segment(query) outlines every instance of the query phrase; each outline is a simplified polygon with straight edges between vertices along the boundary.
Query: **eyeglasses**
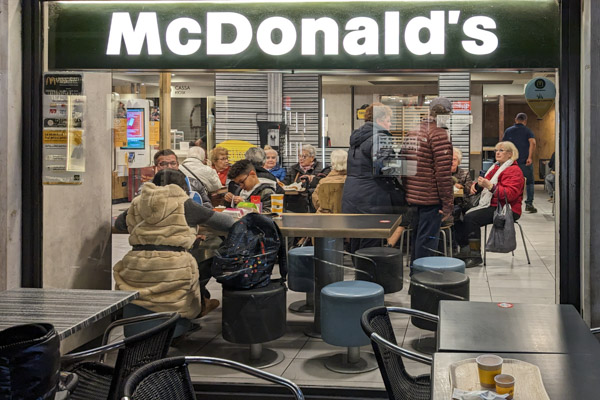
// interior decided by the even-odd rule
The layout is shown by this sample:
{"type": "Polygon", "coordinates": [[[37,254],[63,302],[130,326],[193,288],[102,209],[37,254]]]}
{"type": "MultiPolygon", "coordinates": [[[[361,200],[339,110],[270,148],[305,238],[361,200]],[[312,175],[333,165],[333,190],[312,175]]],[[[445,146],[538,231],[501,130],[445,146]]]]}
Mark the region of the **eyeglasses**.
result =
{"type": "Polygon", "coordinates": [[[228,157],[220,157],[219,156],[218,161],[224,161],[228,160],[228,157]]]}
{"type": "Polygon", "coordinates": [[[161,167],[176,167],[178,166],[178,162],[176,161],[166,162],[168,161],[164,161],[157,164],[161,167]]]}
{"type": "Polygon", "coordinates": [[[312,158],[311,157],[310,155],[300,154],[298,157],[302,159],[308,158],[312,158]]]}
{"type": "Polygon", "coordinates": [[[247,179],[248,179],[249,175],[249,174],[241,181],[236,183],[240,186],[242,186],[247,179]]]}
{"type": "Polygon", "coordinates": [[[495,152],[499,152],[501,153],[506,152],[509,150],[501,149],[495,149],[495,152]]]}

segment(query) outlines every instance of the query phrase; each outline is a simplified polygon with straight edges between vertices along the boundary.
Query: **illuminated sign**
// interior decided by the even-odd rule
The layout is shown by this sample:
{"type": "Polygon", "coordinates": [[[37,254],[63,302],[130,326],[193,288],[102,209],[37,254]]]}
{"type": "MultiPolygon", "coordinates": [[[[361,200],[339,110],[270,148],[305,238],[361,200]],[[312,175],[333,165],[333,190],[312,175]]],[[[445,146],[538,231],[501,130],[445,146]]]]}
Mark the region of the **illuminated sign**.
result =
{"type": "Polygon", "coordinates": [[[126,2],[121,1],[85,2],[49,2],[49,64],[51,69],[104,68],[195,68],[222,68],[291,69],[314,68],[365,69],[432,68],[534,67],[551,68],[559,65],[559,9],[554,0],[529,0],[496,2],[482,0],[465,2],[448,1],[430,2],[385,1],[271,2],[126,2]]]}

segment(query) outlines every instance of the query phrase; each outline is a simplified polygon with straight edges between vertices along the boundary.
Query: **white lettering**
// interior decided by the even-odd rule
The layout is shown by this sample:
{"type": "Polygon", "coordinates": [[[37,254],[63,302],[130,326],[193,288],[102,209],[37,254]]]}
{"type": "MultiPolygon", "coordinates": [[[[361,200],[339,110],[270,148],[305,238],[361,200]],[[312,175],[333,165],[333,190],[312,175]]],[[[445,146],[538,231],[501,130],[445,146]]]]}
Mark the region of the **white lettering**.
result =
{"type": "Polygon", "coordinates": [[[180,39],[181,31],[184,29],[190,33],[199,34],[201,33],[201,28],[198,22],[190,18],[177,18],[168,25],[166,32],[166,42],[169,49],[174,53],[178,55],[190,55],[198,51],[201,45],[201,39],[189,39],[186,44],[181,43],[180,39]]]}
{"type": "Polygon", "coordinates": [[[296,29],[293,23],[288,19],[281,17],[269,17],[259,25],[257,32],[257,42],[260,48],[266,53],[270,55],[283,55],[291,51],[295,47],[297,36],[296,29]],[[272,38],[272,31],[278,29],[281,33],[281,41],[277,44],[273,43],[272,38]]]}
{"type": "Polygon", "coordinates": [[[445,20],[444,11],[431,11],[430,18],[422,17],[416,17],[410,20],[407,25],[405,31],[405,42],[409,51],[416,55],[435,54],[444,54],[445,28],[445,20]],[[419,35],[422,29],[427,29],[429,32],[429,40],[425,43],[421,42],[419,35]]]}
{"type": "Polygon", "coordinates": [[[321,30],[324,34],[324,55],[338,55],[339,35],[339,31],[337,21],[327,17],[323,17],[316,20],[314,19],[302,19],[302,42],[301,51],[302,55],[316,55],[316,33],[321,30]]]}
{"type": "Polygon", "coordinates": [[[248,19],[241,14],[229,12],[209,12],[206,14],[207,24],[207,55],[231,55],[238,54],[247,49],[251,42],[253,36],[252,27],[248,19]],[[232,43],[223,43],[222,32],[222,25],[227,24],[233,25],[236,30],[236,36],[232,43]]]}
{"type": "Polygon", "coordinates": [[[147,40],[148,55],[161,55],[162,53],[156,13],[150,12],[140,12],[134,29],[129,12],[113,12],[112,17],[106,55],[120,55],[122,38],[125,43],[128,55],[139,55],[143,46],[145,40],[147,40]]]}
{"type": "Polygon", "coordinates": [[[384,50],[386,55],[399,55],[400,21],[400,12],[385,12],[385,48],[384,50]]]}
{"type": "Polygon", "coordinates": [[[344,37],[343,44],[344,50],[351,55],[360,55],[364,54],[371,55],[376,55],[379,53],[378,48],[379,27],[376,21],[370,18],[364,17],[358,17],[352,19],[347,22],[345,29],[355,31],[349,33],[344,37]],[[362,44],[358,42],[364,40],[362,44]]]}
{"type": "Polygon", "coordinates": [[[462,40],[462,45],[466,52],[476,55],[484,55],[492,53],[498,46],[498,37],[492,32],[487,31],[483,29],[496,29],[496,23],[492,18],[484,16],[475,16],[466,20],[463,26],[463,32],[469,37],[476,40],[462,40]],[[477,44],[476,39],[482,42],[481,46],[477,44]]]}

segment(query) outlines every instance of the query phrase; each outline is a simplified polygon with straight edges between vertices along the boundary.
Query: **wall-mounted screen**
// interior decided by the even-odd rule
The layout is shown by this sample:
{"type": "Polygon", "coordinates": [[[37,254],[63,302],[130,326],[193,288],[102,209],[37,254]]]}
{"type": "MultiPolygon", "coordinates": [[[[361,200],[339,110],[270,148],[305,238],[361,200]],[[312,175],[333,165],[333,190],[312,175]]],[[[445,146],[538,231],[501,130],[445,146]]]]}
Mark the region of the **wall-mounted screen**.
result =
{"type": "Polygon", "coordinates": [[[127,123],[127,146],[121,148],[126,149],[145,149],[145,113],[143,108],[128,108],[126,113],[127,123]]]}

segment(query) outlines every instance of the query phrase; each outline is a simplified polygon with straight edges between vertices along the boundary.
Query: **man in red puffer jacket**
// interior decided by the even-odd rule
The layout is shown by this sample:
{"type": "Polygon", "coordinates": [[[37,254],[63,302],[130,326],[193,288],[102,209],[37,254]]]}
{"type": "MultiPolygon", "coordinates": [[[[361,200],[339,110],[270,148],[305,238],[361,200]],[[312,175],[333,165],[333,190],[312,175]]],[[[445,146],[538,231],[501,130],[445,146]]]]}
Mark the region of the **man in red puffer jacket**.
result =
{"type": "Polygon", "coordinates": [[[421,122],[418,130],[410,131],[406,139],[404,152],[407,156],[407,175],[404,179],[407,203],[416,208],[414,223],[416,227],[413,231],[414,239],[412,253],[412,259],[435,255],[434,251],[438,248],[439,231],[442,221],[450,217],[453,209],[453,189],[451,168],[453,152],[448,131],[438,126],[438,116],[447,116],[448,119],[453,108],[449,99],[440,97],[432,100],[430,104],[430,115],[421,122]]]}

